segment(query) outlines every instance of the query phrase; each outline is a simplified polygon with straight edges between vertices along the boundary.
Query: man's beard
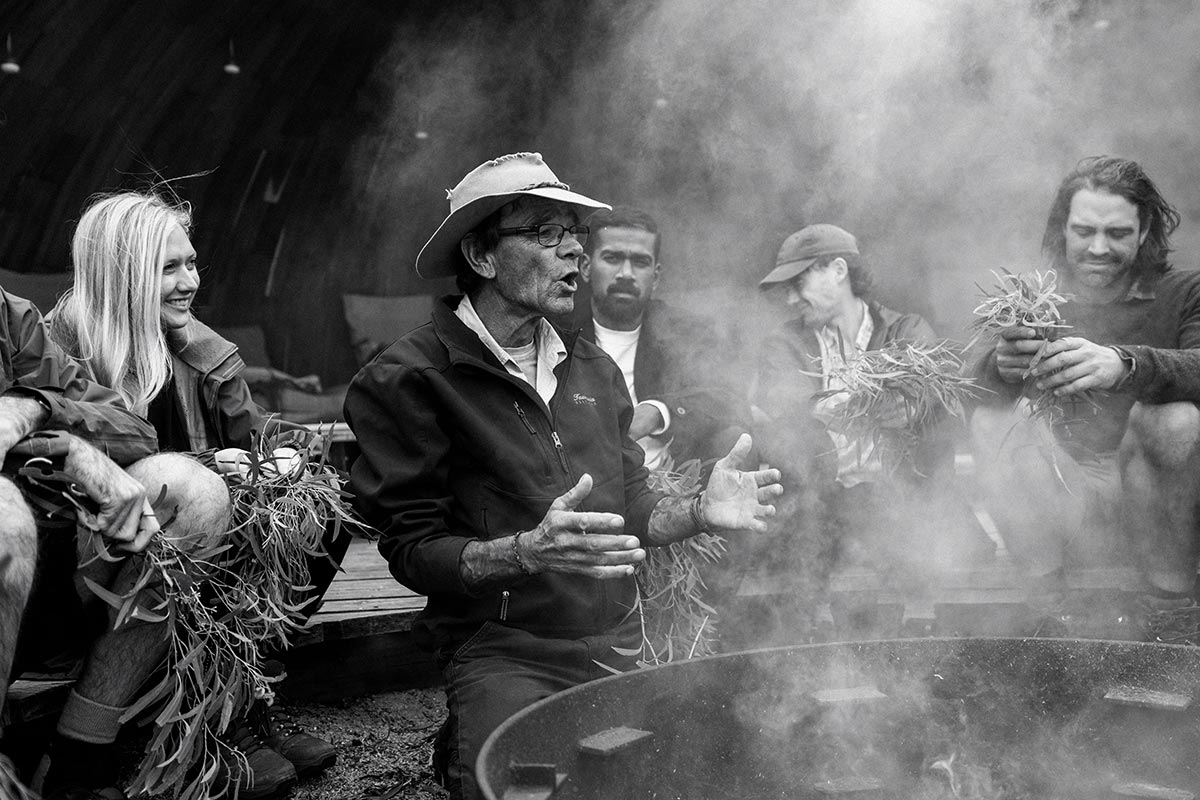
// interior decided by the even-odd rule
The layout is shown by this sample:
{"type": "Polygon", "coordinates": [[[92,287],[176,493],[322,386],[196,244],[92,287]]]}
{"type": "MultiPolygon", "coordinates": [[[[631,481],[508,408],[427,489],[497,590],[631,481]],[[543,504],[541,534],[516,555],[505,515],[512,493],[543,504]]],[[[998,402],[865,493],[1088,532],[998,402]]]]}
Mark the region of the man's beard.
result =
{"type": "Polygon", "coordinates": [[[645,302],[634,284],[615,284],[610,287],[603,297],[596,298],[598,304],[606,316],[613,320],[627,323],[637,321],[643,313],[645,302]]]}

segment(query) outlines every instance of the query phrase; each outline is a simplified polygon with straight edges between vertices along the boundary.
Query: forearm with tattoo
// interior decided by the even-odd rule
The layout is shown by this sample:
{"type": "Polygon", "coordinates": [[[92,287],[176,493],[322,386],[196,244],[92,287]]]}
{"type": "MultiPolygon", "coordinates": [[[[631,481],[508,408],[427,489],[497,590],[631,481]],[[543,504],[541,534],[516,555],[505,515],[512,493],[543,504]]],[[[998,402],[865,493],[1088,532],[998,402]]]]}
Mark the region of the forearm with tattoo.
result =
{"type": "MultiPolygon", "coordinates": [[[[460,558],[460,569],[464,583],[472,591],[481,591],[500,584],[524,577],[528,574],[521,566],[514,551],[514,536],[506,536],[498,539],[482,541],[472,541],[463,549],[460,558]]],[[[517,541],[518,547],[524,544],[523,537],[517,541]]]]}
{"type": "Polygon", "coordinates": [[[688,538],[700,532],[695,523],[691,510],[693,499],[689,497],[679,497],[669,496],[661,499],[655,506],[649,519],[645,543],[650,546],[661,546],[688,538]]]}

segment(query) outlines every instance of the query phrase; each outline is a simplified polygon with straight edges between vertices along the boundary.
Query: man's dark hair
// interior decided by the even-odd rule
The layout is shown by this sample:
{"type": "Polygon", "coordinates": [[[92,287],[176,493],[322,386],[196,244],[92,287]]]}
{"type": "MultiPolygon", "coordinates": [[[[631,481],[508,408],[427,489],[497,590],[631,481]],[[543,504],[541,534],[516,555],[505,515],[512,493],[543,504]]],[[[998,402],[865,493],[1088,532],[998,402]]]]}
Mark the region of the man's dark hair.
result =
{"type": "Polygon", "coordinates": [[[1042,242],[1043,254],[1057,267],[1065,257],[1065,229],[1072,199],[1079,190],[1105,191],[1123,197],[1137,208],[1140,229],[1149,233],[1138,249],[1131,271],[1135,280],[1164,272],[1168,269],[1169,237],[1180,222],[1180,215],[1163,197],[1139,164],[1131,160],[1104,155],[1082,159],[1061,184],[1052,204],[1042,242]]]}
{"type": "Polygon", "coordinates": [[[856,253],[848,252],[827,254],[817,258],[812,268],[823,268],[837,258],[841,258],[847,263],[847,275],[852,293],[857,297],[864,298],[869,295],[874,283],[873,277],[868,270],[862,256],[856,253]]]}
{"type": "Polygon", "coordinates": [[[644,230],[654,236],[654,259],[658,260],[661,238],[656,221],[646,211],[630,206],[617,206],[609,210],[601,209],[593,213],[586,221],[590,229],[585,251],[590,257],[594,252],[594,248],[600,231],[604,228],[634,228],[644,230]]]}

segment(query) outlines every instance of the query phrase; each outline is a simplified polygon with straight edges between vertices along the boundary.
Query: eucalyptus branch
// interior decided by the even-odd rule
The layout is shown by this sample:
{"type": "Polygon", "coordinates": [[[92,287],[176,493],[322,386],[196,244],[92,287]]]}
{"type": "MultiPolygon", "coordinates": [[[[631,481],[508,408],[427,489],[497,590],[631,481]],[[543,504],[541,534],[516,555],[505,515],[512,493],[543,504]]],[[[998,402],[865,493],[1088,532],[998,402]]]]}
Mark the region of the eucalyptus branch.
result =
{"type": "Polygon", "coordinates": [[[884,465],[890,471],[905,463],[912,463],[916,447],[934,425],[948,418],[965,421],[965,403],[975,396],[978,389],[972,379],[962,375],[962,361],[950,344],[895,341],[877,350],[866,351],[849,357],[828,374],[830,389],[816,394],[813,399],[838,398],[840,402],[830,405],[828,427],[865,446],[879,448],[884,465]]]}
{"type": "MultiPolygon", "coordinates": [[[[134,622],[165,623],[169,644],[165,668],[160,681],[125,712],[122,722],[153,712],[155,725],[137,773],[129,789],[131,794],[164,794],[180,800],[201,800],[237,795],[238,777],[247,769],[244,756],[225,739],[256,701],[272,701],[274,679],[263,674],[261,647],[287,648],[290,636],[303,627],[311,588],[310,559],[327,557],[323,542],[327,528],[336,534],[343,525],[362,535],[368,530],[349,509],[343,476],[324,461],[321,439],[288,432],[286,450],[283,436],[256,439],[245,477],[226,476],[231,502],[231,525],[217,541],[197,547],[172,537],[169,522],[142,553],[130,560],[142,568],[129,591],[119,595],[89,581],[89,588],[117,611],[117,626],[134,622]]],[[[213,453],[203,453],[199,460],[213,464],[213,453]]]]}
{"type": "MultiPolygon", "coordinates": [[[[725,540],[719,535],[703,533],[663,547],[648,548],[646,560],[638,571],[638,612],[641,616],[643,639],[641,662],[646,665],[660,664],[714,653],[717,640],[715,620],[718,612],[705,601],[706,588],[701,571],[702,564],[719,562],[725,552],[725,540]]],[[[651,471],[648,485],[653,490],[677,497],[691,497],[700,491],[701,463],[691,459],[674,472],[668,467],[651,471]]]]}

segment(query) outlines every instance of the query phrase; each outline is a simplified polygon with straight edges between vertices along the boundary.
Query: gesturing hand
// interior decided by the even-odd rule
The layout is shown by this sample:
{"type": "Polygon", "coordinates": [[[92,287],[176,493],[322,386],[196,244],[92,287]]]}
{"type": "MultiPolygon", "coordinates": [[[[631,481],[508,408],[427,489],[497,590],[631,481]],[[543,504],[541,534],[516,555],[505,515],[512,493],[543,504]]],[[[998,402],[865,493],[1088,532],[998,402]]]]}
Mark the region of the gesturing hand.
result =
{"type": "Polygon", "coordinates": [[[1031,372],[1038,390],[1050,390],[1057,396],[1076,394],[1094,389],[1105,390],[1113,388],[1125,377],[1128,368],[1117,351],[1110,347],[1096,344],[1080,337],[1067,337],[1046,343],[1041,360],[1031,372]]]}
{"type": "Polygon", "coordinates": [[[584,474],[574,487],[554,500],[541,522],[531,531],[518,534],[516,545],[523,561],[532,572],[554,572],[580,574],[601,579],[621,578],[633,574],[634,565],[646,557],[637,537],[624,535],[624,518],[617,514],[597,512],[583,512],[575,510],[590,493],[593,485],[591,475],[584,474]]]}
{"type": "Polygon", "coordinates": [[[768,528],[763,520],[774,515],[776,509],[769,503],[783,494],[779,469],[744,471],[740,468],[753,447],[749,434],[742,434],[729,453],[715,464],[702,498],[700,512],[707,527],[714,529],[764,531],[768,528]]]}
{"type": "Polygon", "coordinates": [[[131,552],[141,552],[160,528],[144,487],[101,452],[73,436],[64,469],[72,475],[86,494],[101,507],[96,515],[83,510],[79,511],[79,524],[84,527],[116,542],[119,549],[131,552]]]}

